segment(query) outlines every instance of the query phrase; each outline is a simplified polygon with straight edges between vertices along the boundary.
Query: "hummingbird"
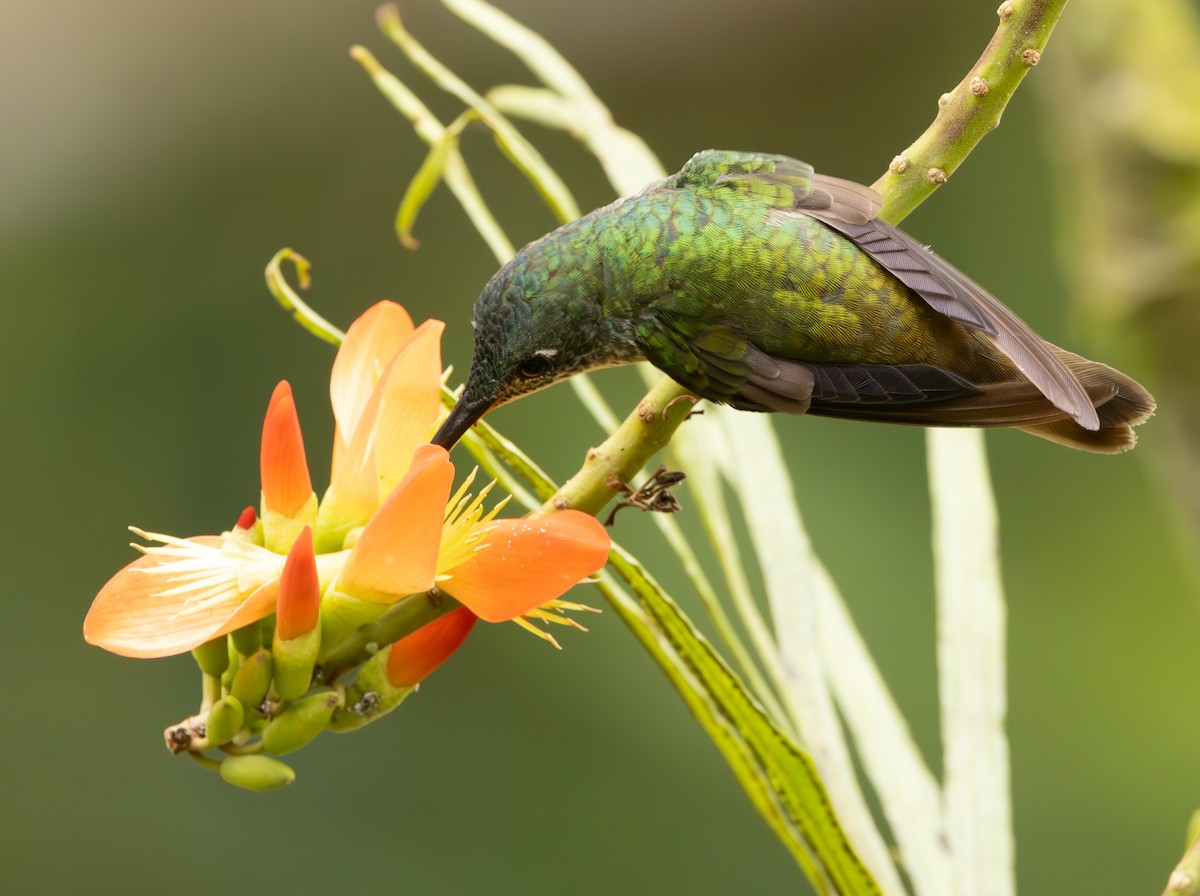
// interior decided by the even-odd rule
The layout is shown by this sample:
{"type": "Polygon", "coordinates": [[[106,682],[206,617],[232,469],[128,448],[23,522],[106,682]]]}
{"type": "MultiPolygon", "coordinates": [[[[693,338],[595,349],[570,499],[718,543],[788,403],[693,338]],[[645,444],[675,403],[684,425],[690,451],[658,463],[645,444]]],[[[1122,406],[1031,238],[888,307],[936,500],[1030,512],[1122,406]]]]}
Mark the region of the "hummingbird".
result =
{"type": "Polygon", "coordinates": [[[740,409],[925,426],[1013,427],[1054,442],[1094,453],[1120,453],[1135,445],[1135,427],[1152,415],[1156,404],[1148,391],[1127,375],[1046,342],[995,297],[923,244],[877,217],[883,200],[868,186],[819,174],[805,162],[781,155],[709,150],[695,154],[679,172],[571,222],[527,245],[485,284],[473,310],[473,356],[464,391],[432,442],[449,448],[488,410],[584,371],[646,360],[697,396],[740,409]]]}

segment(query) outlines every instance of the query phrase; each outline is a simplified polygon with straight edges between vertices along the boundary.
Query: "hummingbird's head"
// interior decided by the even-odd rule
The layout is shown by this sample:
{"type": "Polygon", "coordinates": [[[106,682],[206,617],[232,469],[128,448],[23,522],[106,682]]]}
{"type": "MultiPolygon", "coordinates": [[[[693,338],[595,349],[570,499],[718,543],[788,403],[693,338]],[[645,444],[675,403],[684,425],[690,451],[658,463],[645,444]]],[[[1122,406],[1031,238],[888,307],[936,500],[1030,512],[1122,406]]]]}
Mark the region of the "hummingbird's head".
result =
{"type": "Polygon", "coordinates": [[[534,265],[534,274],[522,273],[530,267],[511,263],[489,282],[475,304],[473,321],[474,341],[472,362],[463,394],[432,441],[449,449],[487,410],[583,371],[619,361],[611,327],[604,323],[600,301],[574,286],[572,276],[548,277],[534,265]]]}

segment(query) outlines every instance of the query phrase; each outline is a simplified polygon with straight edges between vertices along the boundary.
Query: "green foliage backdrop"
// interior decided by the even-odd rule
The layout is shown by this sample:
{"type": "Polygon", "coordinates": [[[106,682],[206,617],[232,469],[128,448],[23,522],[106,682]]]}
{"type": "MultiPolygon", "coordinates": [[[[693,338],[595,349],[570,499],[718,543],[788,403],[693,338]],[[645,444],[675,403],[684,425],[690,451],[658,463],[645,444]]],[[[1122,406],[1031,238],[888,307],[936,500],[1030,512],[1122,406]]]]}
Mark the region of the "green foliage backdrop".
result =
{"type": "MultiPolygon", "coordinates": [[[[290,323],[265,294],[260,271],[277,247],[290,244],[314,260],[318,305],[340,325],[383,296],[448,322],[447,359],[466,370],[470,305],[493,260],[444,190],[422,213],[417,254],[399,247],[390,228],[398,197],[426,151],[345,54],[358,41],[384,54],[370,2],[116,3],[0,5],[0,108],[4,122],[0,209],[0,415],[4,422],[4,621],[10,677],[0,748],[4,802],[0,854],[15,892],[192,893],[226,885],[296,892],[388,886],[414,893],[803,892],[803,882],[670,688],[610,612],[555,653],[508,626],[488,628],[388,721],[353,739],[324,738],[298,759],[299,785],[268,796],[239,793],[169,757],[158,737],[196,681],[190,659],[134,663],[85,646],[78,630],[93,592],[130,557],[125,524],[183,532],[225,527],[257,493],[257,434],[272,385],[291,379],[311,446],[328,445],[327,374],[333,352],[290,323]]],[[[1196,769],[1194,544],[1154,477],[1156,423],[1142,428],[1143,450],[1116,459],[1084,456],[1010,432],[990,434],[1010,615],[1010,711],[1019,888],[1024,892],[1153,892],[1180,853],[1186,817],[1200,800],[1196,769]]],[[[621,121],[646,139],[670,167],[706,146],[788,152],[827,172],[870,182],[931,117],[936,98],[962,75],[996,21],[988,4],[746,0],[742,5],[623,1],[585,6],[517,0],[502,7],[544,33],[583,73],[621,121]]],[[[920,433],[801,418],[779,423],[811,532],[925,747],[936,747],[929,522],[920,433]]],[[[1060,220],[1047,149],[1053,135],[1035,85],[1012,104],[1002,127],[905,226],[996,292],[1050,339],[1088,352],[1089,328],[1071,315],[1055,249],[1060,220]]],[[[492,418],[558,477],[568,475],[599,436],[563,387],[499,412],[492,418]]],[[[437,54],[479,85],[524,77],[515,63],[429,0],[408,0],[404,19],[437,54]]],[[[532,240],[554,222],[480,131],[463,142],[485,192],[511,234],[532,240]]],[[[596,164],[562,135],[539,141],[588,207],[608,199],[596,164]]],[[[623,511],[617,532],[648,558],[653,528],[623,511]]],[[[634,400],[637,382],[617,371],[604,378],[634,400]]],[[[1055,78],[1054,42],[1032,80],[1055,78]]],[[[1070,30],[1083,2],[1069,5],[1060,30],[1070,30]]]]}

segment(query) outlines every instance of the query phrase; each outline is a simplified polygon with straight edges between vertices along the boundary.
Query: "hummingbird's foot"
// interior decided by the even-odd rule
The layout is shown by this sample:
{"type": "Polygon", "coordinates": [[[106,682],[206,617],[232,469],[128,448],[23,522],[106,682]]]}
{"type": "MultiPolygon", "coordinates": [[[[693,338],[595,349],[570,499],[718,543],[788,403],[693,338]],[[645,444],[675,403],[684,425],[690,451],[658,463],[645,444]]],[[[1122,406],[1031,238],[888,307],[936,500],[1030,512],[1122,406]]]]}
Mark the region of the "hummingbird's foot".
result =
{"type": "Polygon", "coordinates": [[[687,477],[683,471],[672,471],[661,465],[637,490],[613,476],[609,481],[610,487],[624,495],[617,503],[603,525],[612,527],[617,511],[624,507],[634,507],[645,512],[674,513],[681,509],[672,489],[687,477]]]}

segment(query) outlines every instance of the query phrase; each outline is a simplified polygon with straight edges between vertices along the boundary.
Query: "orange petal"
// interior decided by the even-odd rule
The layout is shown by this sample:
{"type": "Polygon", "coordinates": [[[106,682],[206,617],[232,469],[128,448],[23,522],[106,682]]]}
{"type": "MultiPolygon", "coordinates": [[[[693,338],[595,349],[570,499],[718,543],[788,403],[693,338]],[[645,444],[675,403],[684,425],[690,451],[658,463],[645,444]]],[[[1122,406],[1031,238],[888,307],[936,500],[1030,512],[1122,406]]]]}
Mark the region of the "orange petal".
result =
{"type": "Polygon", "coordinates": [[[422,681],[455,652],[465,639],[477,620],[476,616],[464,607],[459,607],[449,613],[431,622],[392,645],[387,662],[387,672],[390,683],[396,687],[407,687],[422,681]]]}
{"type": "Polygon", "coordinates": [[[348,446],[348,437],[343,435],[335,420],[334,429],[334,435],[331,456],[331,466],[330,481],[332,482],[335,477],[342,456],[345,452],[348,446]]]}
{"type": "Polygon", "coordinates": [[[308,633],[314,629],[319,622],[320,590],[311,527],[305,526],[293,545],[285,561],[279,582],[277,609],[277,630],[281,639],[287,641],[308,633]]]}
{"type": "Polygon", "coordinates": [[[336,590],[364,600],[390,603],[406,595],[426,590],[433,586],[446,503],[455,471],[446,451],[438,446],[422,445],[415,451],[411,469],[363,529],[337,580],[336,590]]]}
{"type": "Polygon", "coordinates": [[[383,383],[380,406],[376,422],[375,457],[382,495],[388,494],[406,473],[412,461],[414,447],[427,440],[431,428],[436,423],[440,408],[440,379],[442,371],[440,341],[445,325],[440,320],[426,320],[412,335],[398,351],[383,383]]]}
{"type": "Polygon", "coordinates": [[[264,422],[260,455],[260,469],[263,495],[266,507],[288,518],[294,517],[303,507],[313,493],[307,466],[301,430],[290,386],[286,381],[281,381],[273,393],[264,422]]]}
{"type": "Polygon", "coordinates": [[[393,302],[383,301],[371,307],[354,322],[346,333],[332,368],[330,387],[331,401],[338,431],[346,445],[353,437],[363,411],[382,374],[402,344],[413,332],[413,322],[403,307],[393,302]]]}
{"type": "MultiPolygon", "coordinates": [[[[245,592],[235,592],[227,599],[183,615],[187,594],[163,595],[161,591],[172,588],[172,583],[145,571],[165,561],[159,555],[145,555],[116,574],[97,595],[84,622],[85,641],[119,655],[140,658],[160,657],[183,653],[224,634],[270,615],[275,610],[278,581],[273,580],[245,592]]],[[[213,536],[201,536],[187,540],[220,549],[225,539],[213,536]]]]}
{"type": "Polygon", "coordinates": [[[606,561],[610,545],[609,533],[594,517],[574,510],[565,510],[537,519],[500,520],[493,524],[496,528],[482,539],[488,545],[465,562],[449,571],[450,578],[439,586],[489,623],[511,620],[561,595],[583,578],[597,571],[606,561]]]}
{"type": "MultiPolygon", "coordinates": [[[[322,503],[323,520],[328,519],[336,525],[346,527],[363,525],[380,505],[380,493],[375,458],[376,454],[374,424],[381,401],[381,391],[376,389],[368,398],[360,424],[354,434],[339,448],[335,447],[330,487],[322,503]]],[[[335,427],[335,438],[348,435],[335,427]]]]}

